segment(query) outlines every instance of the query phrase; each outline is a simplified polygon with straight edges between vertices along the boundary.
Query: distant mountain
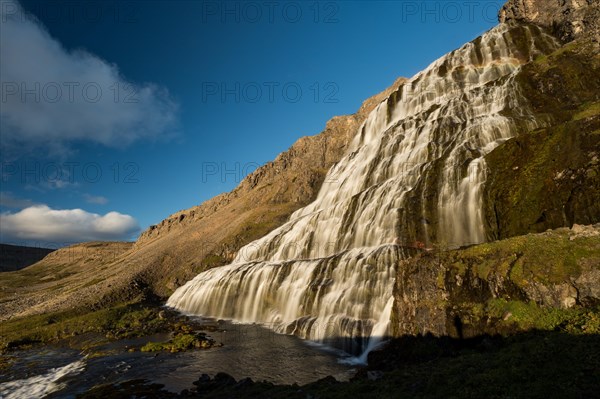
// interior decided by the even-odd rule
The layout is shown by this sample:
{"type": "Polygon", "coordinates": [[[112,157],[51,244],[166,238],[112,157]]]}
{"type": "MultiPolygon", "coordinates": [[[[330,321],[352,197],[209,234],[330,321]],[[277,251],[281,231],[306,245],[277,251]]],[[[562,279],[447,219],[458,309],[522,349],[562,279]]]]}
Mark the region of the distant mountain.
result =
{"type": "Polygon", "coordinates": [[[19,246],[4,244],[0,244],[0,272],[14,271],[22,269],[39,261],[47,255],[56,249],[51,249],[36,247],[19,246]]]}

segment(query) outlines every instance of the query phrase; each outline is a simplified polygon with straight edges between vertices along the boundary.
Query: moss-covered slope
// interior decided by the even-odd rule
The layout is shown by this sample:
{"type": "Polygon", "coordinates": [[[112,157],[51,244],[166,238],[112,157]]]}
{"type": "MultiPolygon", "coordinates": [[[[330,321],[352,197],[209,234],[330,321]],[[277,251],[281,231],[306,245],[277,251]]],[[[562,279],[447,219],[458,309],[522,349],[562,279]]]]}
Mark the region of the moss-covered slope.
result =
{"type": "Polygon", "coordinates": [[[575,225],[573,229],[562,229],[517,237],[458,250],[427,252],[399,264],[397,277],[393,320],[393,332],[395,336],[430,333],[440,336],[469,337],[484,334],[505,334],[533,329],[552,330],[560,327],[564,331],[587,330],[600,334],[600,316],[597,307],[600,303],[600,224],[595,227],[575,225]]]}
{"type": "MultiPolygon", "coordinates": [[[[522,93],[531,104],[536,119],[546,127],[531,131],[523,130],[514,138],[502,144],[486,157],[489,172],[485,188],[484,203],[488,241],[575,224],[587,224],[600,222],[600,56],[588,42],[572,42],[549,56],[539,57],[536,61],[525,65],[517,78],[522,93]]],[[[508,115],[517,110],[505,110],[508,115]]]]}

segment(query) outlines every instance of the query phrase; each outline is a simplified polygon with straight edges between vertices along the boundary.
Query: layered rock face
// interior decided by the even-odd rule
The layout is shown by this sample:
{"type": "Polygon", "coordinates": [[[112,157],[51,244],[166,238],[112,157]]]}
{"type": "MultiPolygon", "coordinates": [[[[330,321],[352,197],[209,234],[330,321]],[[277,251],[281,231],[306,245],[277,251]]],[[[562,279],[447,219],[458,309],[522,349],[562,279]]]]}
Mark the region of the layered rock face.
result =
{"type": "Polygon", "coordinates": [[[522,236],[454,251],[426,252],[399,263],[396,284],[392,329],[394,335],[434,334],[467,337],[483,334],[507,333],[532,328],[552,328],[557,326],[564,314],[561,310],[582,306],[594,307],[600,303],[600,224],[593,226],[574,225],[572,229],[565,228],[538,234],[522,236]]]}
{"type": "Polygon", "coordinates": [[[502,8],[499,13],[499,19],[501,23],[513,21],[532,23],[552,29],[560,39],[566,42],[586,36],[594,39],[597,45],[600,40],[600,1],[596,0],[509,0],[502,8]]]}

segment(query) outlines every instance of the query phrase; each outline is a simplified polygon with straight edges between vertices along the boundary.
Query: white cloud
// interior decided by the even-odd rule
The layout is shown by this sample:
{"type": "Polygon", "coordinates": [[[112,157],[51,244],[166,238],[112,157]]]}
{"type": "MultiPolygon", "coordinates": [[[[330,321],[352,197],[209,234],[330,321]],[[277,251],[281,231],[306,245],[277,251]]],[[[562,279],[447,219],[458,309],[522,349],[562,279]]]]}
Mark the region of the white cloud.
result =
{"type": "Polygon", "coordinates": [[[0,239],[4,242],[10,242],[22,240],[30,240],[48,242],[62,242],[69,243],[91,241],[131,240],[140,229],[136,220],[131,216],[115,212],[110,212],[104,215],[87,212],[81,209],[55,210],[50,208],[46,205],[35,205],[14,213],[6,213],[0,214],[0,239]]]}
{"type": "Polygon", "coordinates": [[[83,50],[68,51],[33,17],[23,12],[18,2],[11,0],[0,0],[0,65],[2,85],[2,103],[0,128],[2,132],[2,148],[15,150],[25,145],[30,148],[68,149],[70,143],[83,140],[114,147],[122,147],[138,139],[167,137],[173,133],[177,123],[177,106],[165,89],[151,83],[134,84],[123,78],[117,66],[83,50]]]}
{"type": "Polygon", "coordinates": [[[85,193],[87,194],[83,194],[84,199],[89,203],[94,204],[103,205],[108,203],[108,199],[102,196],[96,196],[92,195],[85,193]]]}

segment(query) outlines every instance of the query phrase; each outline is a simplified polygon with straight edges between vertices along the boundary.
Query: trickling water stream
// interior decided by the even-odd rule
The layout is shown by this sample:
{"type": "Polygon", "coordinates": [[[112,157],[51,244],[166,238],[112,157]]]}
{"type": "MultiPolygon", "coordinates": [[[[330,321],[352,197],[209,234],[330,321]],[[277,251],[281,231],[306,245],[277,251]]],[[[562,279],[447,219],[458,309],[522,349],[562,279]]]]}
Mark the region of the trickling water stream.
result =
{"type": "Polygon", "coordinates": [[[482,207],[482,190],[486,176],[485,155],[516,133],[519,127],[533,128],[537,125],[514,79],[522,64],[557,47],[555,40],[535,27],[499,25],[479,38],[442,58],[411,79],[372,112],[357,133],[346,156],[331,169],[316,200],[293,214],[286,224],[240,250],[232,264],[201,273],[174,293],[166,304],[187,313],[261,323],[274,330],[329,344],[364,356],[387,334],[392,309],[396,264],[410,254],[402,245],[421,242],[428,246],[437,243],[458,246],[485,241],[482,207]]]}

